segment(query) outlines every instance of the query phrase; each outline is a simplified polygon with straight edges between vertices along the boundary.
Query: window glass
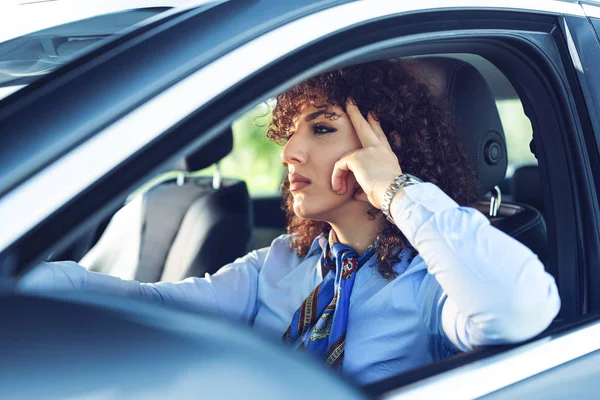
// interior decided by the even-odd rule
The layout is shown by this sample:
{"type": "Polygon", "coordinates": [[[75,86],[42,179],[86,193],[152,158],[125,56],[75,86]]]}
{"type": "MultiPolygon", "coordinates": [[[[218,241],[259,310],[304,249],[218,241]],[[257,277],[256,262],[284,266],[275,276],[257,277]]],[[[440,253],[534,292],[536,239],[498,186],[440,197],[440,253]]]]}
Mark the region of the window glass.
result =
{"type": "MultiPolygon", "coordinates": [[[[255,197],[271,196],[280,194],[280,185],[284,175],[284,170],[280,156],[282,147],[265,136],[271,119],[271,111],[274,106],[273,102],[265,103],[259,105],[235,121],[232,126],[233,136],[233,150],[219,162],[220,173],[223,178],[233,178],[245,181],[249,192],[250,196],[255,197]]],[[[176,179],[181,172],[175,171],[170,171],[156,176],[144,184],[129,196],[130,200],[152,188],[160,183],[176,179]]],[[[213,176],[216,172],[216,164],[198,171],[186,172],[185,177],[213,176]]]]}
{"type": "Polygon", "coordinates": [[[137,24],[169,9],[171,7],[155,7],[131,9],[126,5],[120,6],[98,3],[88,7],[66,7],[59,2],[37,2],[13,6],[0,13],[0,100],[32,82],[38,78],[79,57],[91,49],[121,34],[137,24]]]}
{"type": "Polygon", "coordinates": [[[500,115],[501,121],[506,139],[508,158],[507,178],[512,176],[515,170],[522,165],[537,165],[537,160],[530,150],[530,143],[532,139],[532,127],[529,119],[524,112],[521,101],[517,98],[505,99],[497,100],[496,104],[500,115]]]}
{"type": "MultiPolygon", "coordinates": [[[[219,162],[222,177],[236,178],[245,181],[251,196],[256,197],[280,194],[279,193],[284,170],[280,156],[282,147],[267,138],[266,134],[271,118],[271,111],[274,104],[270,102],[261,104],[250,111],[234,122],[232,126],[234,141],[233,149],[231,153],[219,162]]],[[[214,174],[217,167],[213,166],[192,175],[200,176],[214,174]]]]}

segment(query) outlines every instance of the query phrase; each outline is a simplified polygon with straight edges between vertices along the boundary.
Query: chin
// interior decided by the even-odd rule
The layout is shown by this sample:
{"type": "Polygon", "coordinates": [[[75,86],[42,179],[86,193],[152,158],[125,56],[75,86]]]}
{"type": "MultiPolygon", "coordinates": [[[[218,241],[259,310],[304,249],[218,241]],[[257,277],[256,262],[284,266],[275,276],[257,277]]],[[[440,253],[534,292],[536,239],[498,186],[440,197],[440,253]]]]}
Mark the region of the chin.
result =
{"type": "Polygon", "coordinates": [[[318,221],[327,221],[327,215],[330,214],[330,211],[340,206],[340,204],[336,204],[332,205],[328,204],[321,199],[318,201],[307,201],[303,198],[295,199],[293,209],[296,216],[303,219],[308,219],[318,221]]]}
{"type": "Polygon", "coordinates": [[[301,204],[298,204],[298,202],[294,202],[294,208],[293,206],[294,214],[298,217],[304,219],[314,219],[312,218],[311,217],[311,213],[306,210],[301,204]]]}

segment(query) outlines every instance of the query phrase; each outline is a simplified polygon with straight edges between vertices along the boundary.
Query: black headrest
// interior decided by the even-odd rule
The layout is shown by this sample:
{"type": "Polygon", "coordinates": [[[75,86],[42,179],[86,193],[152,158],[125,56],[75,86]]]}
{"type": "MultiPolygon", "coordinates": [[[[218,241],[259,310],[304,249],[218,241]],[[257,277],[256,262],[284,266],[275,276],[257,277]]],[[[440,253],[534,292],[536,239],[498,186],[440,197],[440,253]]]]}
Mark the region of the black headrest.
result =
{"type": "Polygon", "coordinates": [[[458,133],[461,137],[468,155],[472,161],[476,171],[480,194],[486,193],[501,182],[505,176],[508,161],[505,138],[500,118],[493,95],[483,76],[471,65],[460,60],[441,56],[419,58],[417,62],[422,66],[425,77],[437,94],[448,97],[451,105],[458,133]]]}
{"type": "Polygon", "coordinates": [[[229,128],[216,136],[198,150],[186,156],[184,161],[184,165],[179,168],[189,171],[197,171],[208,167],[216,163],[230,153],[233,147],[233,134],[230,126],[229,128]]]}
{"type": "Polygon", "coordinates": [[[512,192],[514,201],[531,205],[541,212],[544,212],[544,204],[539,169],[537,165],[525,165],[527,166],[522,166],[515,170],[512,180],[512,192]]]}

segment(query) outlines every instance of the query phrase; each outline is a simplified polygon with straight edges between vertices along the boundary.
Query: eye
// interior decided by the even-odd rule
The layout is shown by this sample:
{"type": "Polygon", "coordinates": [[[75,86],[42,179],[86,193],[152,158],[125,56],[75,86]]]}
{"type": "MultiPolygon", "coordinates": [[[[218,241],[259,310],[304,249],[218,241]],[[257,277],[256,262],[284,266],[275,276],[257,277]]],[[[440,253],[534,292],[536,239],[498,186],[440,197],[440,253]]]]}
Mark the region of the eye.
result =
{"type": "Polygon", "coordinates": [[[331,133],[336,131],[337,130],[326,125],[319,123],[314,125],[313,126],[313,133],[318,135],[331,133]]]}

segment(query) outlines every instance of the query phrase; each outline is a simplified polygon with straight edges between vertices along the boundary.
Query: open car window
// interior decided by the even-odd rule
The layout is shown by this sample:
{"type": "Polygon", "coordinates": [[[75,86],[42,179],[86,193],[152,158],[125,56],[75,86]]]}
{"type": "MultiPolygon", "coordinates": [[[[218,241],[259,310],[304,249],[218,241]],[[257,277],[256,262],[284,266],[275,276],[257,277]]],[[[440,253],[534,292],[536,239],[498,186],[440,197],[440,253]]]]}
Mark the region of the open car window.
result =
{"type": "MultiPolygon", "coordinates": [[[[222,177],[242,180],[246,183],[250,197],[279,196],[281,183],[284,176],[284,169],[281,158],[281,146],[266,136],[271,120],[271,113],[276,101],[272,99],[256,106],[234,121],[231,127],[233,138],[233,147],[230,153],[217,163],[201,170],[185,172],[186,178],[210,177],[218,173],[222,177]]],[[[170,170],[159,174],[143,184],[128,197],[130,200],[144,193],[162,183],[175,180],[182,171],[170,170]]]]}

